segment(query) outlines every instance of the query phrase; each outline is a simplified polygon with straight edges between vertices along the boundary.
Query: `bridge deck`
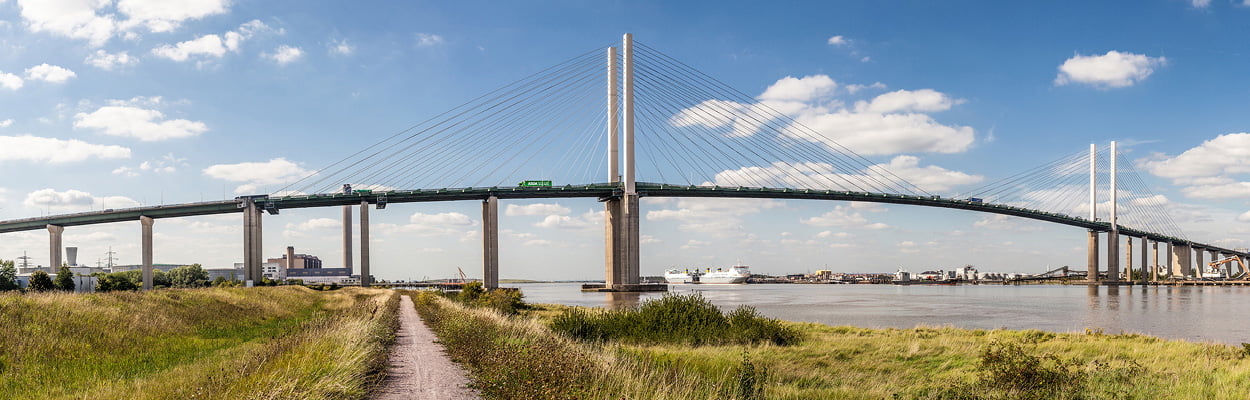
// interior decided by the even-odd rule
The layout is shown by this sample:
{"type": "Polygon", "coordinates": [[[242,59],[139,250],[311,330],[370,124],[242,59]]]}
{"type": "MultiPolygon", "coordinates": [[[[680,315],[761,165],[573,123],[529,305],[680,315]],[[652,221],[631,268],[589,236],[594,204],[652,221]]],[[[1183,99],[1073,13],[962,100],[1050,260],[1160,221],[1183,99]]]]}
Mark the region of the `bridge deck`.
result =
{"type": "MultiPolygon", "coordinates": [[[[852,201],[910,205],[964,210],[1013,216],[1104,232],[1111,230],[1109,223],[1007,205],[991,204],[964,199],[811,189],[765,188],[672,185],[648,183],[637,183],[640,195],[650,197],[762,198],[771,199],[852,201]]],[[[272,213],[288,209],[357,205],[363,202],[381,205],[396,203],[483,200],[492,196],[502,199],[574,198],[595,198],[604,199],[621,196],[623,191],[616,184],[601,183],[550,187],[498,187],[456,188],[300,195],[278,197],[251,196],[259,205],[272,213]]],[[[165,205],[37,217],[0,222],[0,233],[45,229],[46,225],[76,226],[138,220],[141,216],[164,218],[220,214],[243,211],[243,196],[235,200],[165,205]]],[[[1198,247],[1230,254],[1248,255],[1234,250],[1120,226],[1121,235],[1198,247]]]]}

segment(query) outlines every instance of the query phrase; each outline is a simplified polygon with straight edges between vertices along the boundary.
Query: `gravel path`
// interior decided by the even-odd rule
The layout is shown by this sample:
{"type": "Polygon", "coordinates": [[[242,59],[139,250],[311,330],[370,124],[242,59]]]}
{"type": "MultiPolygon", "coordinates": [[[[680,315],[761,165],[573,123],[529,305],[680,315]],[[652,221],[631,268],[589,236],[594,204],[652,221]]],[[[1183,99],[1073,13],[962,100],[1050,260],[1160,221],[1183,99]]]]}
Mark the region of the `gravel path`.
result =
{"type": "Polygon", "coordinates": [[[432,331],[426,327],[415,310],[413,302],[409,296],[402,296],[400,306],[400,317],[401,323],[394,351],[390,358],[388,376],[376,398],[385,400],[400,399],[432,399],[475,400],[480,398],[476,392],[466,387],[468,382],[467,373],[457,364],[451,361],[440,344],[435,343],[436,337],[432,331]]]}

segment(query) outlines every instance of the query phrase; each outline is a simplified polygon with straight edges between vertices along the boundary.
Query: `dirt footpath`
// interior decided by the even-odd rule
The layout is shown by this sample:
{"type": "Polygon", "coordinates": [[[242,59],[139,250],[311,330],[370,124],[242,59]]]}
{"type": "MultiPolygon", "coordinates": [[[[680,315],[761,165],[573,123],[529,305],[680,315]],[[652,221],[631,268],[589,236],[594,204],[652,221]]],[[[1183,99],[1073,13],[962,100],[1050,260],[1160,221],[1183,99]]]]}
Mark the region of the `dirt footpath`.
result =
{"type": "Polygon", "coordinates": [[[436,336],[420,319],[409,296],[402,296],[400,304],[400,319],[401,323],[394,351],[389,361],[388,376],[375,398],[387,400],[410,399],[434,399],[475,400],[480,398],[476,392],[466,387],[468,380],[466,371],[457,364],[451,361],[440,344],[435,343],[436,336]]]}

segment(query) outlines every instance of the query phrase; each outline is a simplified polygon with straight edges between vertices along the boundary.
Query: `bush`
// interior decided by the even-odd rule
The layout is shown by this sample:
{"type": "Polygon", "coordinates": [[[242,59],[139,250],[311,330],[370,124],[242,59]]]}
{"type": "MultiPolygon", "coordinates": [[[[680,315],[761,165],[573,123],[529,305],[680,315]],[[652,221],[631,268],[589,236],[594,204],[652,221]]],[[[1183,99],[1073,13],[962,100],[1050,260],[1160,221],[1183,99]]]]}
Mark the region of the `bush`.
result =
{"type": "Polygon", "coordinates": [[[797,344],[802,338],[800,333],[777,320],[760,316],[754,308],[743,306],[725,315],[713,304],[698,293],[688,295],[666,294],[660,298],[645,301],[637,308],[591,313],[579,308],[572,308],[555,317],[550,325],[553,330],[580,340],[593,341],[616,340],[644,344],[679,343],[692,345],[717,344],[749,344],[767,342],[779,345],[797,344]]]}
{"type": "Polygon", "coordinates": [[[479,296],[473,305],[490,308],[506,315],[516,315],[519,311],[529,308],[522,299],[523,295],[519,290],[509,289],[496,289],[479,296]]]}
{"type": "Polygon", "coordinates": [[[473,282],[469,282],[465,284],[459,294],[458,300],[463,304],[471,304],[479,298],[484,292],[484,290],[481,282],[475,281],[473,282]]]}
{"type": "Polygon", "coordinates": [[[53,283],[56,289],[59,290],[73,292],[75,288],[75,283],[73,277],[74,275],[67,266],[61,266],[53,283]]]}
{"type": "Polygon", "coordinates": [[[21,289],[16,280],[17,271],[12,260],[0,260],[0,291],[11,291],[21,289]]]}
{"type": "Polygon", "coordinates": [[[167,274],[171,287],[178,288],[195,288],[208,286],[209,282],[207,271],[203,270],[200,264],[192,264],[192,265],[174,268],[167,274]]]}
{"type": "Polygon", "coordinates": [[[28,290],[39,292],[53,290],[55,287],[52,280],[46,272],[42,271],[36,271],[31,276],[28,286],[28,290]]]}
{"type": "Polygon", "coordinates": [[[129,291],[138,290],[140,287],[121,273],[112,273],[99,275],[96,290],[101,292],[118,291],[129,291]]]}
{"type": "Polygon", "coordinates": [[[735,369],[737,395],[737,399],[744,400],[756,400],[765,398],[765,386],[767,379],[768,372],[766,367],[762,366],[756,366],[750,359],[748,354],[744,349],[742,360],[735,369]]]}

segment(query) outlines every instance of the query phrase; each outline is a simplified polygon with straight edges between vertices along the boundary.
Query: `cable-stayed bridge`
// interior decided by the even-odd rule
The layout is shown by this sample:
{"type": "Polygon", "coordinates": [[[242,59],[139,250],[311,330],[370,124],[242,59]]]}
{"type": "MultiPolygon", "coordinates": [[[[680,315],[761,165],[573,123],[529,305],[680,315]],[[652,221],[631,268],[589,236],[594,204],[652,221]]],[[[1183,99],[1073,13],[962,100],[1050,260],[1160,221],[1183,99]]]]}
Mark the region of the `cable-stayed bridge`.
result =
{"type": "Polygon", "coordinates": [[[1077,152],[961,194],[936,194],[904,178],[909,175],[889,163],[875,163],[791,116],[787,101],[751,97],[627,35],[621,44],[594,49],[483,95],[375,143],[270,194],[243,196],[232,200],[143,207],[0,221],[0,233],[44,229],[50,232],[50,265],[61,264],[61,235],[66,227],[137,220],[141,222],[144,287],[151,288],[152,229],[155,219],[230,213],[243,213],[245,280],[260,280],[262,217],[285,209],[343,207],[345,265],[351,267],[351,217],[359,205],[361,243],[360,266],[361,284],[369,285],[369,208],[384,209],[390,203],[478,200],[483,201],[483,270],[486,287],[498,286],[498,200],[586,197],[605,203],[605,290],[650,290],[639,282],[639,200],[643,197],[713,197],[857,201],[958,209],[1032,219],[1085,229],[1089,239],[1088,275],[1091,283],[1123,284],[1133,267],[1133,239],[1140,240],[1140,268],[1150,265],[1151,274],[1139,273],[1142,282],[1170,277],[1203,277],[1205,252],[1214,260],[1247,255],[1243,252],[1188,240],[1130,163],[1119,161],[1114,147],[1077,152]],[[1100,279],[1099,238],[1106,236],[1106,277],[1100,279]],[[1165,243],[1165,263],[1160,263],[1158,243],[1165,243]],[[1121,260],[1120,244],[1128,247],[1121,260]]]}

